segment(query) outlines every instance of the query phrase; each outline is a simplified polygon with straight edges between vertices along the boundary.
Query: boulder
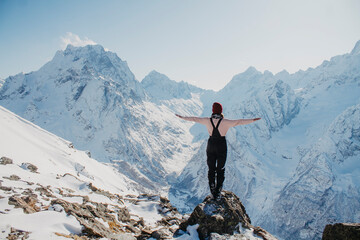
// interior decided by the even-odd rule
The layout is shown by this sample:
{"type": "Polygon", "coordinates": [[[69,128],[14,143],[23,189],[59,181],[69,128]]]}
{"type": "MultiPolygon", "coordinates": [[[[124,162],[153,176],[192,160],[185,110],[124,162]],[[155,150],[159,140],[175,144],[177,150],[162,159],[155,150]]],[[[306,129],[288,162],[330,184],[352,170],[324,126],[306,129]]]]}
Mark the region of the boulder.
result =
{"type": "Polygon", "coordinates": [[[21,168],[26,169],[24,170],[28,170],[34,173],[39,173],[37,172],[38,168],[36,166],[30,163],[22,163],[21,168]]]}
{"type": "Polygon", "coordinates": [[[20,177],[14,174],[9,177],[4,177],[2,178],[7,179],[13,181],[17,181],[21,179],[20,177]]]}
{"type": "Polygon", "coordinates": [[[272,240],[277,239],[269,233],[259,227],[255,227],[251,225],[251,221],[246,212],[245,208],[237,196],[233,193],[229,191],[222,191],[220,200],[214,201],[211,196],[207,196],[202,203],[198,204],[188,219],[180,224],[180,230],[185,231],[188,226],[198,224],[197,231],[200,239],[209,239],[210,237],[213,239],[225,239],[232,235],[232,239],[239,239],[236,237],[241,237],[242,231],[245,231],[256,234],[263,239],[272,240]],[[216,234],[211,237],[211,233],[218,233],[216,234]]]}
{"type": "Polygon", "coordinates": [[[337,223],[332,225],[330,224],[326,225],[326,226],[323,233],[322,240],[339,240],[337,239],[346,240],[359,240],[360,238],[360,223],[337,223]]]}
{"type": "Polygon", "coordinates": [[[3,157],[5,156],[1,157],[0,162],[0,164],[5,165],[9,164],[13,164],[13,160],[7,157],[3,157]]]}

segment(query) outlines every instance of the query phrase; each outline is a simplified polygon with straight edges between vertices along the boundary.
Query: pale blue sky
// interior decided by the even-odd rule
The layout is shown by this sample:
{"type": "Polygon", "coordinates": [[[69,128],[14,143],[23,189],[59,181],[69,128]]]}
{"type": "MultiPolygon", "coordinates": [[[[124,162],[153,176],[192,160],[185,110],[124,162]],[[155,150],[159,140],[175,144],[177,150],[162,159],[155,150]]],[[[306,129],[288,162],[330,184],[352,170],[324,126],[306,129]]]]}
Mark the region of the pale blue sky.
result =
{"type": "Polygon", "coordinates": [[[22,72],[35,71],[52,58],[57,50],[64,48],[64,42],[75,42],[78,35],[80,42],[93,41],[118,54],[121,59],[127,61],[129,66],[139,81],[152,70],[156,70],[177,81],[183,80],[203,88],[218,90],[226,85],[234,75],[246,70],[251,65],[261,71],[267,70],[276,73],[285,69],[291,73],[320,65],[322,61],[333,56],[350,52],[360,37],[360,1],[354,0],[227,0],[122,0],[115,1],[105,0],[100,1],[88,0],[33,0],[29,1],[7,0],[0,0],[0,77],[4,78],[22,72]]]}

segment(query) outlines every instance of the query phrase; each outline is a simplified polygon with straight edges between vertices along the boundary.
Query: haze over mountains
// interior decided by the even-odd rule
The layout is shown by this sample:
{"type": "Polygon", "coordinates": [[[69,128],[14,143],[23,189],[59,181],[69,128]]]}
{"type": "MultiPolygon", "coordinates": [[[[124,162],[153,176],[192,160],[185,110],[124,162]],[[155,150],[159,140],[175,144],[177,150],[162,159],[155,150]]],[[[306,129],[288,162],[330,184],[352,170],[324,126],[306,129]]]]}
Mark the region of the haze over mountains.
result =
{"type": "Polygon", "coordinates": [[[166,75],[153,71],[140,82],[134,76],[126,63],[115,54],[98,45],[79,47],[68,46],[65,51],[58,51],[53,59],[37,71],[10,77],[0,82],[0,105],[57,135],[72,142],[78,149],[90,151],[93,158],[99,161],[111,163],[121,173],[145,191],[168,193],[172,204],[187,213],[208,194],[206,157],[205,152],[207,133],[205,127],[180,120],[173,114],[210,116],[212,103],[217,100],[223,104],[225,117],[232,119],[262,117],[261,121],[231,129],[227,135],[228,147],[228,157],[226,167],[225,189],[232,191],[239,196],[255,224],[284,239],[318,239],[325,225],[334,222],[360,222],[360,164],[359,160],[360,144],[359,114],[360,106],[360,40],[350,53],[334,57],[316,68],[291,74],[284,71],[275,75],[267,71],[262,73],[251,67],[243,73],[236,75],[224,88],[217,92],[201,89],[186,83],[172,81],[166,75]]]}

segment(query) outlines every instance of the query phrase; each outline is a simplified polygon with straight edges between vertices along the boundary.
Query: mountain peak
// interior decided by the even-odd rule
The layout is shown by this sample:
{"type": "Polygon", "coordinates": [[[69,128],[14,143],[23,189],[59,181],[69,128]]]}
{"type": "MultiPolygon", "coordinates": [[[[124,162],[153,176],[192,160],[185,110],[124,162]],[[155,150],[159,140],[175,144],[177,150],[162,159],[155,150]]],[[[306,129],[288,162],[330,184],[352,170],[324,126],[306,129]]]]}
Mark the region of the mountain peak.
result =
{"type": "Polygon", "coordinates": [[[243,73],[251,74],[256,73],[260,73],[255,67],[251,66],[249,67],[248,67],[246,71],[243,73]]]}
{"type": "Polygon", "coordinates": [[[181,82],[177,82],[171,79],[165,75],[154,70],[153,70],[143,79],[141,83],[143,86],[151,96],[162,100],[166,100],[174,98],[182,98],[187,99],[191,98],[191,90],[189,84],[182,81],[181,82]]]}
{"type": "Polygon", "coordinates": [[[351,52],[352,55],[355,55],[360,54],[360,39],[355,45],[355,46],[351,52]]]}
{"type": "Polygon", "coordinates": [[[172,80],[167,76],[166,75],[159,72],[155,70],[153,70],[142,80],[146,82],[147,81],[150,79],[154,80],[167,81],[175,82],[176,81],[172,80]]]}
{"type": "Polygon", "coordinates": [[[105,50],[103,46],[98,44],[96,45],[88,45],[81,47],[80,45],[79,47],[68,44],[65,50],[64,49],[64,53],[68,53],[80,51],[83,52],[92,52],[101,53],[105,52],[105,50]]]}

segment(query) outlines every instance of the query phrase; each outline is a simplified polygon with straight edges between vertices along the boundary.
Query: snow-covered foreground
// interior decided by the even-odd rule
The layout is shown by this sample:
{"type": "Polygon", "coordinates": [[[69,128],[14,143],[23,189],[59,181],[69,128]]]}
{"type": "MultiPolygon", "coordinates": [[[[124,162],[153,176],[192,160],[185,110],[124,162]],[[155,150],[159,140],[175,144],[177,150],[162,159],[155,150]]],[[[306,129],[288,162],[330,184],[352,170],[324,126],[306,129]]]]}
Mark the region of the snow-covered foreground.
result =
{"type": "MultiPolygon", "coordinates": [[[[65,200],[66,202],[95,206],[103,204],[113,210],[114,217],[119,209],[128,209],[131,218],[128,222],[136,222],[143,221],[145,226],[153,230],[157,228],[157,222],[170,214],[161,212],[160,196],[140,195],[132,186],[133,182],[122,175],[114,168],[90,158],[86,152],[76,150],[71,143],[52,134],[0,107],[0,155],[1,159],[0,170],[0,239],[5,239],[12,232],[19,235],[29,233],[30,239],[64,239],[64,236],[82,233],[83,227],[74,215],[68,215],[60,204],[52,204],[52,200],[65,200]],[[17,203],[22,203],[21,199],[28,204],[23,208],[15,207],[17,203]]],[[[126,233],[129,226],[119,220],[120,229],[126,233]]],[[[98,217],[97,221],[107,227],[110,223],[98,217]]]]}

